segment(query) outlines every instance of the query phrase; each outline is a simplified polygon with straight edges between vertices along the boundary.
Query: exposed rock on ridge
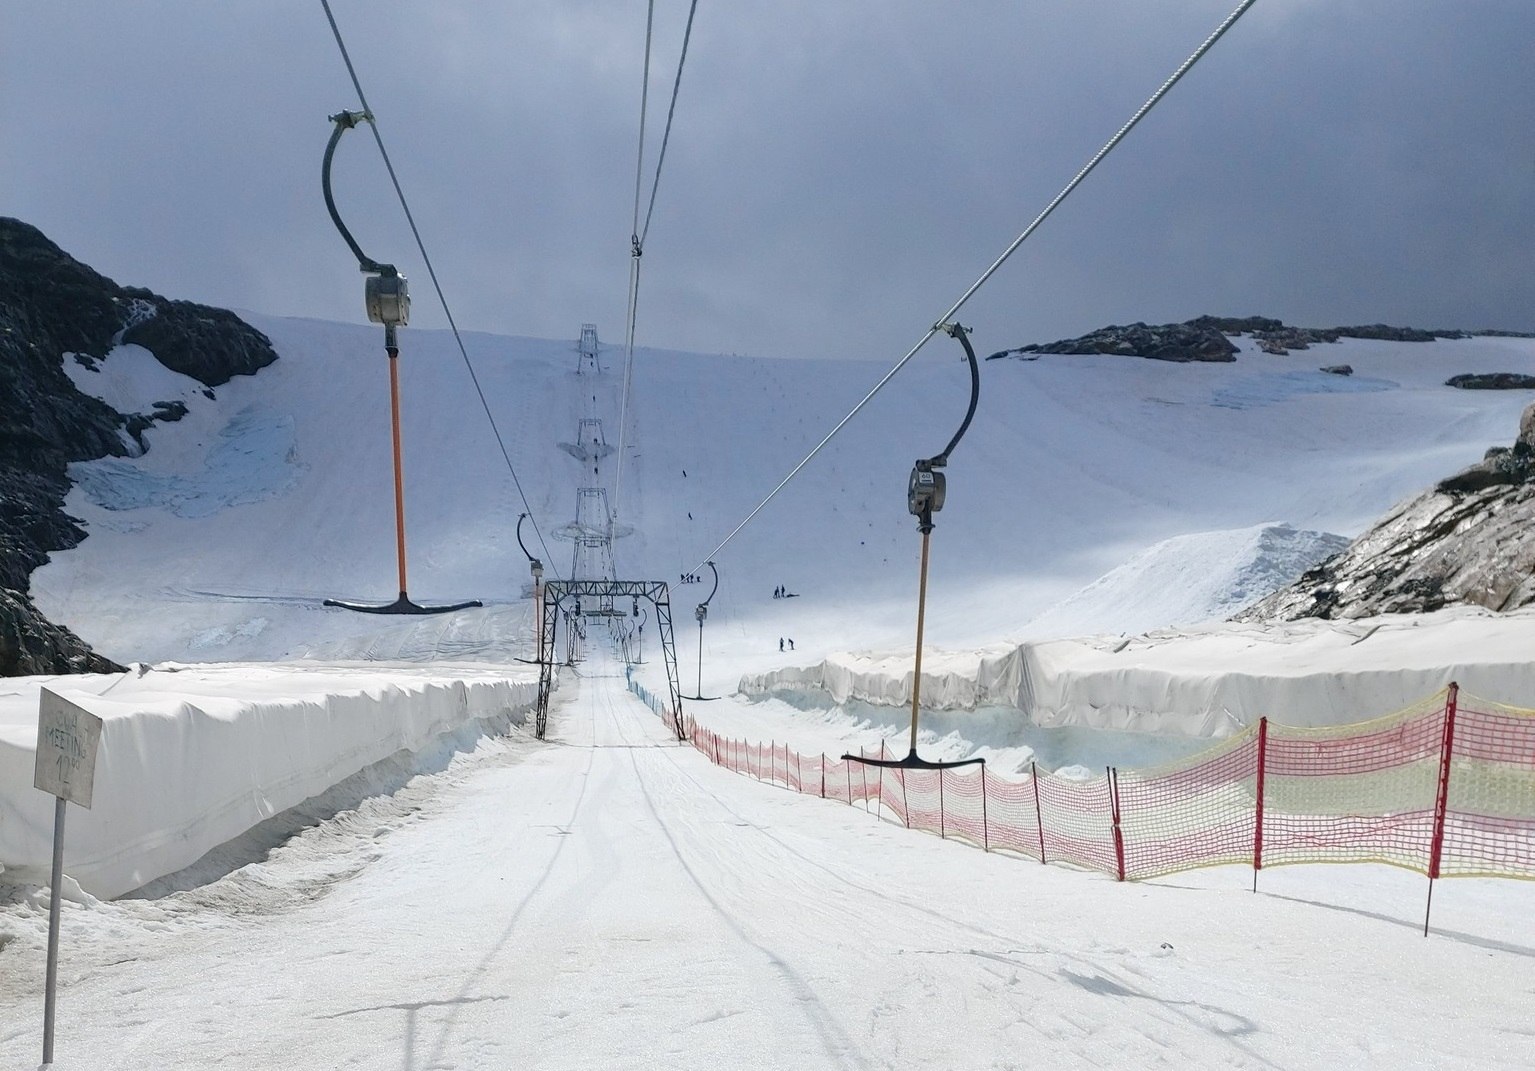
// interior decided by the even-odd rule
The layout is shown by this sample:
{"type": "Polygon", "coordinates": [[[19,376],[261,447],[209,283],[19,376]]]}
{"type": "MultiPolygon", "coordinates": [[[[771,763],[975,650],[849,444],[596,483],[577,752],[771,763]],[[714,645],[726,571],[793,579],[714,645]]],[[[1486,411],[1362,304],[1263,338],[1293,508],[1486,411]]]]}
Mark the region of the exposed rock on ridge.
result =
{"type": "Polygon", "coordinates": [[[95,653],[71,632],[46,621],[27,597],[16,591],[0,590],[0,676],[47,675],[66,673],[119,672],[123,668],[95,653]]]}
{"type": "Polygon", "coordinates": [[[1326,328],[1292,327],[1277,319],[1262,317],[1239,318],[1204,316],[1183,323],[1149,326],[1143,323],[1106,327],[1077,338],[1024,346],[991,354],[987,359],[1030,356],[1040,354],[1114,354],[1180,362],[1199,361],[1233,361],[1236,349],[1228,337],[1250,335],[1264,352],[1280,355],[1321,343],[1334,343],[1344,338],[1408,342],[1428,342],[1443,338],[1464,338],[1471,334],[1515,336],[1513,332],[1467,332],[1456,330],[1425,330],[1377,324],[1326,328]]]}
{"type": "Polygon", "coordinates": [[[1435,488],[1399,506],[1337,556],[1306,572],[1299,580],[1236,616],[1239,621],[1352,618],[1388,613],[1426,612],[1465,602],[1501,612],[1535,604],[1535,404],[1522,415],[1519,437],[1511,447],[1493,447],[1482,462],[1440,482],[1435,488]]]}
{"type": "Polygon", "coordinates": [[[240,374],[249,374],[277,359],[268,339],[227,311],[164,298],[141,288],[123,288],[66,254],[37,229],[18,220],[0,217],[0,591],[9,592],[0,605],[0,672],[77,672],[84,664],[44,637],[68,636],[42,620],[26,597],[31,573],[54,551],[75,546],[86,534],[63,510],[68,463],[130,453],[124,434],[143,448],[142,432],[156,420],[176,419],[185,411],[169,405],[149,414],[124,415],[76,389],[63,370],[67,353],[88,364],[101,359],[122,341],[142,345],[167,367],[215,387],[240,374]],[[30,646],[15,664],[54,666],[9,671],[6,644],[14,637],[30,637],[30,646]]]}

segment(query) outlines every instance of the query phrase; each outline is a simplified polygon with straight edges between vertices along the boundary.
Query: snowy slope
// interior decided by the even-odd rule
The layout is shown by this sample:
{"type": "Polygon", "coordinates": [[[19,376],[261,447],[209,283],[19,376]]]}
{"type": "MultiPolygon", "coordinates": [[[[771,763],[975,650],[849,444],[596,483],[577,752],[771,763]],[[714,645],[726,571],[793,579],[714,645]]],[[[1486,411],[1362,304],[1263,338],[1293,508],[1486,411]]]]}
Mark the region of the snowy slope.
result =
{"type": "Polygon", "coordinates": [[[1295,529],[1288,525],[1261,525],[1246,529],[1196,533],[1174,537],[1153,545],[1030,621],[1027,631],[1041,637],[1084,635],[1115,630],[1134,632],[1227,618],[1260,597],[1296,579],[1303,571],[1347,547],[1348,541],[1341,536],[1295,529]]]}
{"type": "MultiPolygon", "coordinates": [[[[1383,867],[1264,870],[1258,897],[1249,871],[1221,868],[1132,886],[911,833],[852,808],[760,786],[674,747],[598,642],[585,663],[561,678],[546,744],[514,732],[419,768],[407,755],[352,800],[320,800],[283,815],[279,833],[239,838],[138,898],[66,904],[60,1067],[345,1067],[996,1068],[1021,1067],[1533,1067],[1519,1023],[1530,998],[1530,883],[1457,879],[1435,895],[1435,940],[1421,940],[1423,880],[1383,867]]],[[[955,456],[934,550],[929,661],[943,703],[923,747],[954,755],[981,746],[1004,768],[1081,761],[1073,746],[1132,765],[1154,757],[1145,733],[1063,737],[1021,733],[1015,709],[986,705],[1025,678],[1069,684],[1108,726],[1187,730],[1124,686],[1177,671],[1225,704],[1237,693],[1305,699],[1341,681],[1351,696],[1429,685],[1446,657],[1519,663],[1528,637],[1479,616],[1353,632],[1195,628],[1122,640],[1040,638],[1054,630],[1128,632],[1214,614],[1328,543],[1299,530],[1351,534],[1394,501],[1507,439],[1525,397],[1455,392],[1438,384],[1468,367],[1532,371],[1535,343],[1484,339],[1421,346],[1349,343],[1325,352],[1356,367],[1354,382],[1314,372],[1316,353],[1211,367],[1101,357],[989,363],[975,428],[955,456]]],[[[80,467],[68,505],[92,534],[34,576],[40,606],[116,658],[203,661],[311,655],[296,667],[184,669],[261,693],[290,673],[340,674],[376,693],[385,736],[407,717],[379,686],[395,673],[527,678],[528,667],[337,665],[335,658],[501,662],[527,654],[526,568],[513,535],[522,505],[448,339],[410,331],[403,355],[412,594],[424,601],[479,596],[487,607],[449,617],[397,622],[320,607],[323,596],[394,597],[384,370],[373,330],[255,317],[283,354],[276,366],[203,396],[120,350],[96,382],[119,400],[186,399],[188,418],[153,430],[147,456],[80,467]]],[[[691,710],[721,732],[831,751],[897,735],[909,669],[917,538],[903,499],[909,461],[940,448],[963,407],[963,372],[950,355],[927,354],[727,550],[701,651],[685,612],[696,588],[676,587],[683,678],[724,699],[691,710]],[[880,701],[846,708],[733,695],[739,680],[827,666],[880,701]]],[[[619,570],[670,579],[693,567],[880,374],[865,364],[643,353],[637,374],[619,570]]],[[[617,412],[616,376],[576,378],[572,343],[471,337],[482,383],[545,533],[573,516],[580,464],[559,448],[589,411],[617,412]]],[[[0,902],[0,1064],[21,1066],[37,1052],[46,907],[34,885],[0,902]]],[[[327,722],[299,718],[269,743],[298,769],[327,722]]],[[[184,748],[146,750],[145,769],[179,792],[188,778],[184,748]]],[[[122,703],[125,718],[176,720],[174,701],[143,696],[122,703]]],[[[20,749],[30,695],[7,700],[20,749]]],[[[655,687],[659,671],[652,634],[640,675],[655,687]]],[[[550,566],[566,571],[570,545],[554,545],[550,566]]],[[[218,708],[262,710],[226,693],[218,708]]]]}
{"type": "MultiPolygon", "coordinates": [[[[1317,351],[1275,358],[1245,349],[1236,365],[1176,364],[1102,356],[987,362],[977,420],[949,467],[949,498],[933,540],[930,639],[939,646],[970,646],[1025,635],[1029,620],[1159,541],[1274,522],[1350,536],[1393,503],[1507,438],[1525,398],[1521,392],[1460,392],[1441,386],[1447,375],[1473,367],[1535,372],[1535,342],[1482,338],[1420,345],[1353,341],[1326,348],[1325,358],[1354,365],[1352,379],[1319,373],[1317,351]]],[[[388,601],[396,593],[385,366],[376,329],[251,316],[283,356],[274,367],[219,388],[216,401],[172,383],[130,346],[113,353],[98,372],[73,373],[105,398],[180,396],[192,410],[182,422],[154,428],[146,456],[78,465],[68,509],[87,523],[91,537],[33,576],[38,606],[116,660],[279,658],[317,651],[366,651],[384,622],[318,606],[325,596],[388,601]]],[[[800,653],[903,643],[915,584],[917,538],[903,498],[910,460],[938,450],[963,412],[965,377],[955,355],[935,347],[911,366],[718,557],[722,587],[711,608],[709,644],[729,656],[768,652],[780,635],[795,636],[800,653]],[[779,583],[802,598],[771,600],[779,583]]],[[[600,474],[634,533],[616,547],[621,574],[672,579],[694,568],[876,379],[880,370],[859,362],[689,355],[639,351],[623,485],[614,489],[615,463],[600,474]]],[[[523,505],[449,335],[405,331],[401,359],[411,594],[421,601],[484,599],[482,625],[456,630],[451,653],[505,657],[505,638],[526,624],[526,567],[513,534],[523,505]]],[[[574,343],[468,336],[478,374],[547,546],[551,572],[569,572],[571,547],[551,532],[573,517],[582,464],[557,448],[590,412],[604,417],[607,441],[618,443],[619,354],[606,350],[604,376],[577,376],[574,343]]],[[[1101,588],[1059,626],[1134,631],[1196,612],[1181,592],[1163,615],[1155,598],[1120,601],[1101,588]]],[[[421,636],[391,627],[393,657],[432,657],[441,625],[421,622],[421,636]]]]}

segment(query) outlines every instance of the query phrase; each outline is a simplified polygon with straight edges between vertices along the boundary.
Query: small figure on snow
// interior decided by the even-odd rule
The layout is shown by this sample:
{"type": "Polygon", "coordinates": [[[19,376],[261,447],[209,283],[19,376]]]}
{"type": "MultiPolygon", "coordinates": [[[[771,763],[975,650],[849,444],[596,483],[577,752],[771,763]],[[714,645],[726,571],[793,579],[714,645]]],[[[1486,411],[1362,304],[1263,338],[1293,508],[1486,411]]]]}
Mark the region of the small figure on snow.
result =
{"type": "Polygon", "coordinates": [[[794,651],[794,642],[791,637],[788,640],[788,647],[790,651],[794,651]]]}
{"type": "Polygon", "coordinates": [[[779,640],[779,649],[781,653],[784,651],[784,638],[780,637],[779,640]]]}

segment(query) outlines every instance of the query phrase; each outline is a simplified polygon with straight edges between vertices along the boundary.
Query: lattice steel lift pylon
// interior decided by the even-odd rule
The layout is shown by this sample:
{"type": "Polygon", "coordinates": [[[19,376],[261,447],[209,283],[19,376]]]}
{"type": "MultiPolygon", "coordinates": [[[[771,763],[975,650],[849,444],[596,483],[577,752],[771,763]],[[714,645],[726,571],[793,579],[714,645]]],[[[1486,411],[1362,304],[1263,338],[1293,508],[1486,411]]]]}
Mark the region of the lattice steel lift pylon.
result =
{"type": "Polygon", "coordinates": [[[538,739],[544,738],[547,727],[549,701],[553,683],[554,653],[557,646],[557,631],[563,603],[568,599],[574,604],[583,599],[596,599],[599,606],[620,597],[648,600],[654,607],[658,633],[662,648],[675,731],[679,742],[686,740],[672,623],[668,584],[663,581],[597,580],[553,580],[545,582],[539,657],[540,670],[539,687],[535,710],[535,734],[538,739]]]}

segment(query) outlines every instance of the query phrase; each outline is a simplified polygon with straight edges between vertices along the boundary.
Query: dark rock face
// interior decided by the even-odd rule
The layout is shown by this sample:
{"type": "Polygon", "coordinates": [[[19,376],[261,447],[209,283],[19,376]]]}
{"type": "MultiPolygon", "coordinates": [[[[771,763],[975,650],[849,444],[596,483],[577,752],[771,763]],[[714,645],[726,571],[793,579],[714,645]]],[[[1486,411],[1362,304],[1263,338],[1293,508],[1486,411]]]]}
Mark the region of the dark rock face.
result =
{"type": "Polygon", "coordinates": [[[0,676],[49,675],[72,673],[101,673],[122,672],[122,667],[96,654],[73,634],[46,621],[27,597],[19,591],[0,589],[0,676]]]}
{"type": "Polygon", "coordinates": [[[1343,376],[1350,376],[1354,373],[1351,365],[1345,364],[1330,366],[1323,366],[1319,370],[1325,373],[1333,374],[1343,376]]]}
{"type": "Polygon", "coordinates": [[[1337,556],[1306,572],[1297,582],[1245,610],[1238,619],[1255,621],[1309,617],[1350,618],[1405,612],[1428,612],[1451,604],[1470,603],[1501,611],[1535,604],[1535,404],[1522,414],[1520,436],[1511,447],[1493,447],[1482,462],[1440,482],[1435,488],[1399,506],[1337,556]]]}
{"type": "Polygon", "coordinates": [[[1219,328],[1191,320],[1189,323],[1149,326],[1143,323],[1106,327],[1079,338],[1028,346],[991,355],[988,359],[1026,354],[1102,354],[1132,356],[1179,362],[1202,361],[1231,362],[1237,349],[1219,328]]]}
{"type": "MultiPolygon", "coordinates": [[[[214,387],[271,363],[277,358],[266,337],[226,311],[162,298],[146,290],[121,287],[63,252],[33,226],[0,216],[0,587],[25,594],[31,574],[54,551],[75,546],[86,534],[62,509],[69,462],[128,454],[125,432],[143,448],[142,431],[157,420],[179,419],[186,411],[177,403],[158,406],[153,413],[126,416],[77,390],[63,371],[66,353],[88,363],[102,359],[119,341],[134,341],[154,353],[161,363],[214,387]]],[[[44,635],[14,602],[0,604],[0,631],[7,635],[44,635]]],[[[26,672],[69,672],[59,669],[26,672]]]]}
{"type": "Polygon", "coordinates": [[[1034,344],[994,353],[988,359],[1027,357],[1040,354],[1116,354],[1174,361],[1233,361],[1236,350],[1227,337],[1250,335],[1261,351],[1280,356],[1319,343],[1334,343],[1343,338],[1369,339],[1399,342],[1429,342],[1441,338],[1465,338],[1468,333],[1456,330],[1426,330],[1377,325],[1327,328],[1291,327],[1276,319],[1261,317],[1231,318],[1204,316],[1180,324],[1109,326],[1081,337],[1042,344],[1034,344]]]}
{"type": "Polygon", "coordinates": [[[1497,373],[1470,373],[1453,376],[1446,380],[1447,386],[1463,389],[1535,389],[1535,376],[1519,373],[1499,372],[1497,373]]]}

